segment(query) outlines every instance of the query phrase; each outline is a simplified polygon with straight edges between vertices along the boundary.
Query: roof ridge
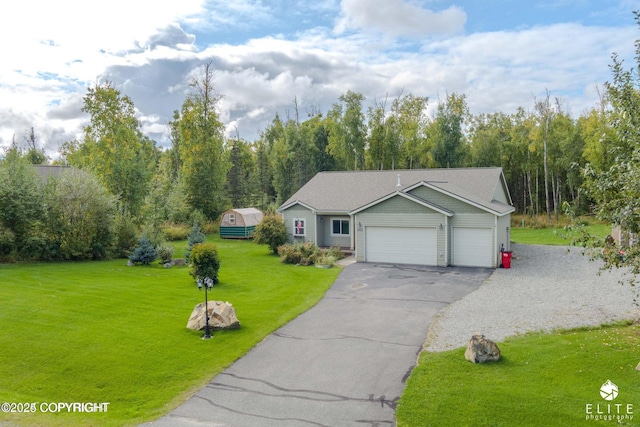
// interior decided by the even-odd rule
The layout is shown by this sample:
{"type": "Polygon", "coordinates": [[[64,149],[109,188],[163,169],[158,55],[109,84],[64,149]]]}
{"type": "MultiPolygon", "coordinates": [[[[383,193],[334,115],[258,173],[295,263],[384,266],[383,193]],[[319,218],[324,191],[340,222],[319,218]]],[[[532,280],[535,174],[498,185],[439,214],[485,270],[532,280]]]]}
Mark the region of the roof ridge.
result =
{"type": "Polygon", "coordinates": [[[448,168],[432,168],[410,169],[389,169],[379,170],[375,169],[369,170],[347,170],[325,171],[321,171],[316,174],[326,174],[349,173],[387,173],[410,172],[415,172],[440,171],[467,171],[480,170],[503,169],[499,166],[493,166],[491,167],[470,167],[448,168]]]}

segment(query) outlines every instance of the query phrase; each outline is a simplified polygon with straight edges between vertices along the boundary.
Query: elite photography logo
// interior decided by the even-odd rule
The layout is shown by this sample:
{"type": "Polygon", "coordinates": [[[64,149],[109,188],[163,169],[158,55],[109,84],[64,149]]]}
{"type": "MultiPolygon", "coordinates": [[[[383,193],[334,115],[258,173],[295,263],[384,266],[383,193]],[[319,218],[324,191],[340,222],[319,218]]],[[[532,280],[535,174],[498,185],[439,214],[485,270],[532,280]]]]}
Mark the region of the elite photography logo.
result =
{"type": "Polygon", "coordinates": [[[609,380],[607,380],[602,386],[600,389],[600,394],[602,398],[608,401],[611,401],[615,399],[618,395],[618,387],[609,380]]]}
{"type": "MultiPolygon", "coordinates": [[[[606,420],[611,421],[615,420],[619,422],[632,420],[634,416],[632,403],[624,403],[620,400],[616,403],[590,403],[586,404],[585,411],[586,420],[606,420]]],[[[612,402],[619,397],[619,387],[608,379],[600,388],[600,396],[607,402],[612,402]]]]}

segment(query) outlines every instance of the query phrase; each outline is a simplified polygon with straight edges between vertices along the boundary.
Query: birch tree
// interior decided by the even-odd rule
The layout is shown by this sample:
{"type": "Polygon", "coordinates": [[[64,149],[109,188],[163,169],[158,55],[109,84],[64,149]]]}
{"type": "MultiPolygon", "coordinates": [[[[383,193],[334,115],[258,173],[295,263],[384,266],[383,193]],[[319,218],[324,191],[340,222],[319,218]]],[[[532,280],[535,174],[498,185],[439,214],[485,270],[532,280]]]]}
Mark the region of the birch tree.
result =
{"type": "Polygon", "coordinates": [[[228,167],[224,154],[224,127],[219,118],[217,108],[221,97],[216,91],[214,85],[214,70],[209,62],[203,68],[202,74],[191,82],[191,90],[182,105],[179,116],[175,120],[179,134],[179,157],[181,165],[180,177],[186,189],[188,202],[192,209],[198,209],[209,219],[217,219],[224,209],[226,201],[224,188],[228,167]]]}
{"type": "Polygon", "coordinates": [[[328,114],[330,126],[329,131],[329,143],[328,148],[329,152],[338,161],[341,168],[347,170],[354,170],[365,169],[366,126],[364,113],[362,111],[362,103],[365,99],[363,95],[350,90],[339,97],[340,103],[334,104],[328,114]]]}
{"type": "Polygon", "coordinates": [[[149,191],[158,155],[154,142],[142,135],[133,102],[128,96],[122,94],[109,81],[88,89],[84,102],[83,111],[90,115],[90,123],[84,129],[84,140],[66,144],[66,159],[73,166],[88,170],[97,177],[110,193],[118,198],[119,210],[130,214],[135,217],[140,215],[144,200],[149,191]]]}

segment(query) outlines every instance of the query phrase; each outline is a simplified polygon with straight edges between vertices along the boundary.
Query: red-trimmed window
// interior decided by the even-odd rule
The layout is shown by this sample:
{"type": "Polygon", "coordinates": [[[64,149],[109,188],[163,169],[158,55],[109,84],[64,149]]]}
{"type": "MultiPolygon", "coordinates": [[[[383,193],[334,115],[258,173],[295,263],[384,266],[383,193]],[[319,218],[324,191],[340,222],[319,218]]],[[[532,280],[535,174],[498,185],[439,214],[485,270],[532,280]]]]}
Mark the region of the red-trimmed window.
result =
{"type": "Polygon", "coordinates": [[[306,232],[306,220],[301,218],[295,218],[293,222],[293,236],[305,236],[306,232]]]}

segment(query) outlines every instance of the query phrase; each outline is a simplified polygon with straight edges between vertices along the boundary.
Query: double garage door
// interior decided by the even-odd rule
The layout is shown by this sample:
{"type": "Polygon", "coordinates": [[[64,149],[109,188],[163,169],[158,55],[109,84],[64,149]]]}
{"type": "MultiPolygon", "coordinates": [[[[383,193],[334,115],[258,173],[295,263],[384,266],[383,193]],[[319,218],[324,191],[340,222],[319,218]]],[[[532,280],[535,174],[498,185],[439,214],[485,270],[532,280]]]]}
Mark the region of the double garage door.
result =
{"type": "MultiPolygon", "coordinates": [[[[367,262],[377,262],[407,264],[430,265],[434,266],[438,264],[437,237],[437,232],[436,228],[423,227],[419,228],[401,227],[374,227],[370,226],[365,228],[365,257],[367,262]]],[[[493,238],[493,230],[489,228],[479,228],[453,227],[452,232],[452,257],[451,264],[455,266],[492,267],[494,263],[493,238]]]]}
{"type": "Polygon", "coordinates": [[[375,262],[428,265],[437,265],[437,233],[435,228],[385,227],[372,227],[370,226],[365,228],[365,256],[367,262],[375,262]]]}

